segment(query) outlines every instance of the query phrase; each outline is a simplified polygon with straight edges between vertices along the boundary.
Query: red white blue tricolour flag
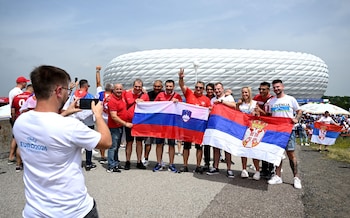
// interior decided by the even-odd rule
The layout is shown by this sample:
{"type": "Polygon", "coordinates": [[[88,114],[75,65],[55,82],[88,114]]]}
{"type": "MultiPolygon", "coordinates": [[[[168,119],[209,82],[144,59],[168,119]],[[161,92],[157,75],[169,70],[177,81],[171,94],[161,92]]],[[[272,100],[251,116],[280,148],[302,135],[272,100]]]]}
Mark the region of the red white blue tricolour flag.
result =
{"type": "Polygon", "coordinates": [[[259,116],[261,117],[252,116],[233,109],[220,104],[213,106],[208,122],[207,128],[204,135],[203,144],[210,145],[224,150],[236,156],[252,158],[264,160],[278,166],[284,156],[284,152],[292,131],[293,124],[290,118],[259,116]]]}
{"type": "Polygon", "coordinates": [[[328,145],[334,145],[337,138],[342,130],[342,127],[337,125],[331,124],[327,124],[320,122],[315,122],[314,125],[313,133],[311,138],[311,142],[319,144],[328,145]]]}
{"type": "Polygon", "coordinates": [[[157,102],[140,102],[136,104],[135,113],[133,119],[132,135],[135,136],[163,138],[174,139],[201,144],[207,124],[209,113],[209,109],[204,107],[194,105],[181,102],[175,103],[171,101],[161,101],[157,102]]]}

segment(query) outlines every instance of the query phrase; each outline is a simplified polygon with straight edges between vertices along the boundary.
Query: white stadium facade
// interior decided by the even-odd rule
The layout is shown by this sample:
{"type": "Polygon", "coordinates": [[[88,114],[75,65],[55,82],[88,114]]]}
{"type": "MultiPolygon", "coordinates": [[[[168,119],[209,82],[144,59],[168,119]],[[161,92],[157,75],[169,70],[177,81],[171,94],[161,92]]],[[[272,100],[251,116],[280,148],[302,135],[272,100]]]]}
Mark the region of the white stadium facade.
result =
{"type": "Polygon", "coordinates": [[[329,78],[327,65],[320,58],[310,54],[297,52],[261,50],[227,49],[163,49],[161,50],[150,50],[130,53],[119,56],[111,60],[106,67],[104,72],[103,79],[104,83],[122,83],[125,88],[131,88],[134,80],[138,78],[142,80],[145,87],[148,91],[152,89],[154,81],[158,79],[164,81],[171,79],[178,83],[178,73],[180,68],[184,68],[185,72],[185,83],[188,87],[193,88],[196,80],[208,83],[222,82],[225,88],[232,89],[235,100],[241,97],[240,88],[247,86],[252,88],[254,94],[258,93],[259,84],[264,81],[271,82],[275,79],[281,79],[285,86],[285,92],[293,96],[298,99],[320,99],[326,91],[329,78]]]}

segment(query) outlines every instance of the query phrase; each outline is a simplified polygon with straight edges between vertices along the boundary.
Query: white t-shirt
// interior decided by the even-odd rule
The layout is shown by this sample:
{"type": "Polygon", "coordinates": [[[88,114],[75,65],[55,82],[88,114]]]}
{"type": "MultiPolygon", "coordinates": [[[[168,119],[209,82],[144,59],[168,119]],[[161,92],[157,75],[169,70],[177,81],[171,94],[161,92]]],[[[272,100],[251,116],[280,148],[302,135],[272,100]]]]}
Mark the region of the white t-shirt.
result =
{"type": "Polygon", "coordinates": [[[252,99],[251,103],[247,103],[243,102],[243,103],[239,105],[239,110],[244,113],[250,114],[255,110],[257,103],[257,101],[253,100],[252,99]]]}
{"type": "Polygon", "coordinates": [[[101,134],[91,129],[76,119],[69,117],[64,117],[56,113],[50,112],[38,112],[33,110],[22,114],[16,121],[13,128],[13,132],[24,164],[23,178],[25,186],[26,205],[23,211],[23,217],[83,217],[93,208],[93,199],[87,192],[81,165],[81,149],[84,148],[91,150],[95,148],[101,138],[101,134]]]}
{"type": "Polygon", "coordinates": [[[18,95],[24,92],[18,87],[15,87],[9,91],[9,105],[11,106],[13,98],[18,95]]]}
{"type": "Polygon", "coordinates": [[[277,117],[281,117],[294,118],[294,112],[297,112],[295,111],[300,110],[300,107],[296,99],[293,97],[285,94],[284,97],[280,98],[275,97],[270,100],[269,104],[272,115],[272,116],[277,117]]]}
{"type": "Polygon", "coordinates": [[[329,115],[328,117],[322,116],[318,121],[318,122],[322,122],[326,124],[335,124],[335,122],[329,115]]]}
{"type": "Polygon", "coordinates": [[[211,105],[214,105],[214,102],[218,100],[222,100],[221,99],[224,101],[230,102],[234,102],[234,99],[232,95],[228,95],[228,96],[223,95],[223,96],[218,98],[216,97],[211,98],[211,105]]]}

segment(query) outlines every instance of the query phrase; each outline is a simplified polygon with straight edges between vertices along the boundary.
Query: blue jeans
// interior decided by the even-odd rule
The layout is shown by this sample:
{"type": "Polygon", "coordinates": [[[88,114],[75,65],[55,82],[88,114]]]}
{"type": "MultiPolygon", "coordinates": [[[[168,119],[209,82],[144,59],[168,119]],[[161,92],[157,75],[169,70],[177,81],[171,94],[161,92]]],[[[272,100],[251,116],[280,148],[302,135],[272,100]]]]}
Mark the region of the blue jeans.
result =
{"type": "Polygon", "coordinates": [[[118,153],[121,141],[121,139],[123,131],[123,127],[119,127],[121,128],[110,128],[111,135],[112,139],[112,145],[108,150],[108,168],[113,168],[119,165],[119,160],[118,153]]]}

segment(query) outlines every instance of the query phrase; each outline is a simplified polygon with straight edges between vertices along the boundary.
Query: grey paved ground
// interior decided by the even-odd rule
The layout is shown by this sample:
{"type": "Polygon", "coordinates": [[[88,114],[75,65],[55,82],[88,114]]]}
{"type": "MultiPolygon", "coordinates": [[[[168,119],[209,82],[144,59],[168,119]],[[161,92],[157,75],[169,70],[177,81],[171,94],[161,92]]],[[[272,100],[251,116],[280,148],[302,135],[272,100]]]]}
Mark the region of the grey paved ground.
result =
{"type": "MultiPolygon", "coordinates": [[[[292,185],[292,174],[288,163],[284,160],[283,184],[273,186],[267,185],[266,180],[240,179],[240,173],[241,169],[240,158],[234,157],[233,160],[236,164],[232,166],[235,173],[236,178],[230,179],[225,176],[225,164],[220,163],[221,175],[212,176],[189,173],[174,174],[165,170],[157,173],[151,172],[155,162],[151,162],[147,170],[137,170],[133,161],[131,170],[120,173],[106,173],[105,168],[95,160],[98,166],[96,170],[88,172],[84,172],[89,193],[96,201],[100,217],[221,217],[304,217],[304,207],[302,202],[303,190],[295,190],[292,185]]],[[[0,217],[21,217],[21,212],[25,203],[22,176],[22,172],[16,174],[14,165],[7,165],[7,160],[3,158],[0,162],[0,192],[1,196],[0,203],[0,217]]],[[[189,163],[195,164],[195,149],[192,148],[189,163]]],[[[180,168],[182,161],[182,156],[175,156],[175,162],[180,168]]],[[[155,160],[155,147],[152,147],[150,161],[155,160]]],[[[120,159],[124,161],[124,150],[120,150],[120,159]]],[[[164,158],[165,162],[169,159],[166,152],[164,158]]],[[[194,164],[189,167],[194,170],[194,164]]],[[[132,160],[135,160],[135,151],[132,160]]]]}

